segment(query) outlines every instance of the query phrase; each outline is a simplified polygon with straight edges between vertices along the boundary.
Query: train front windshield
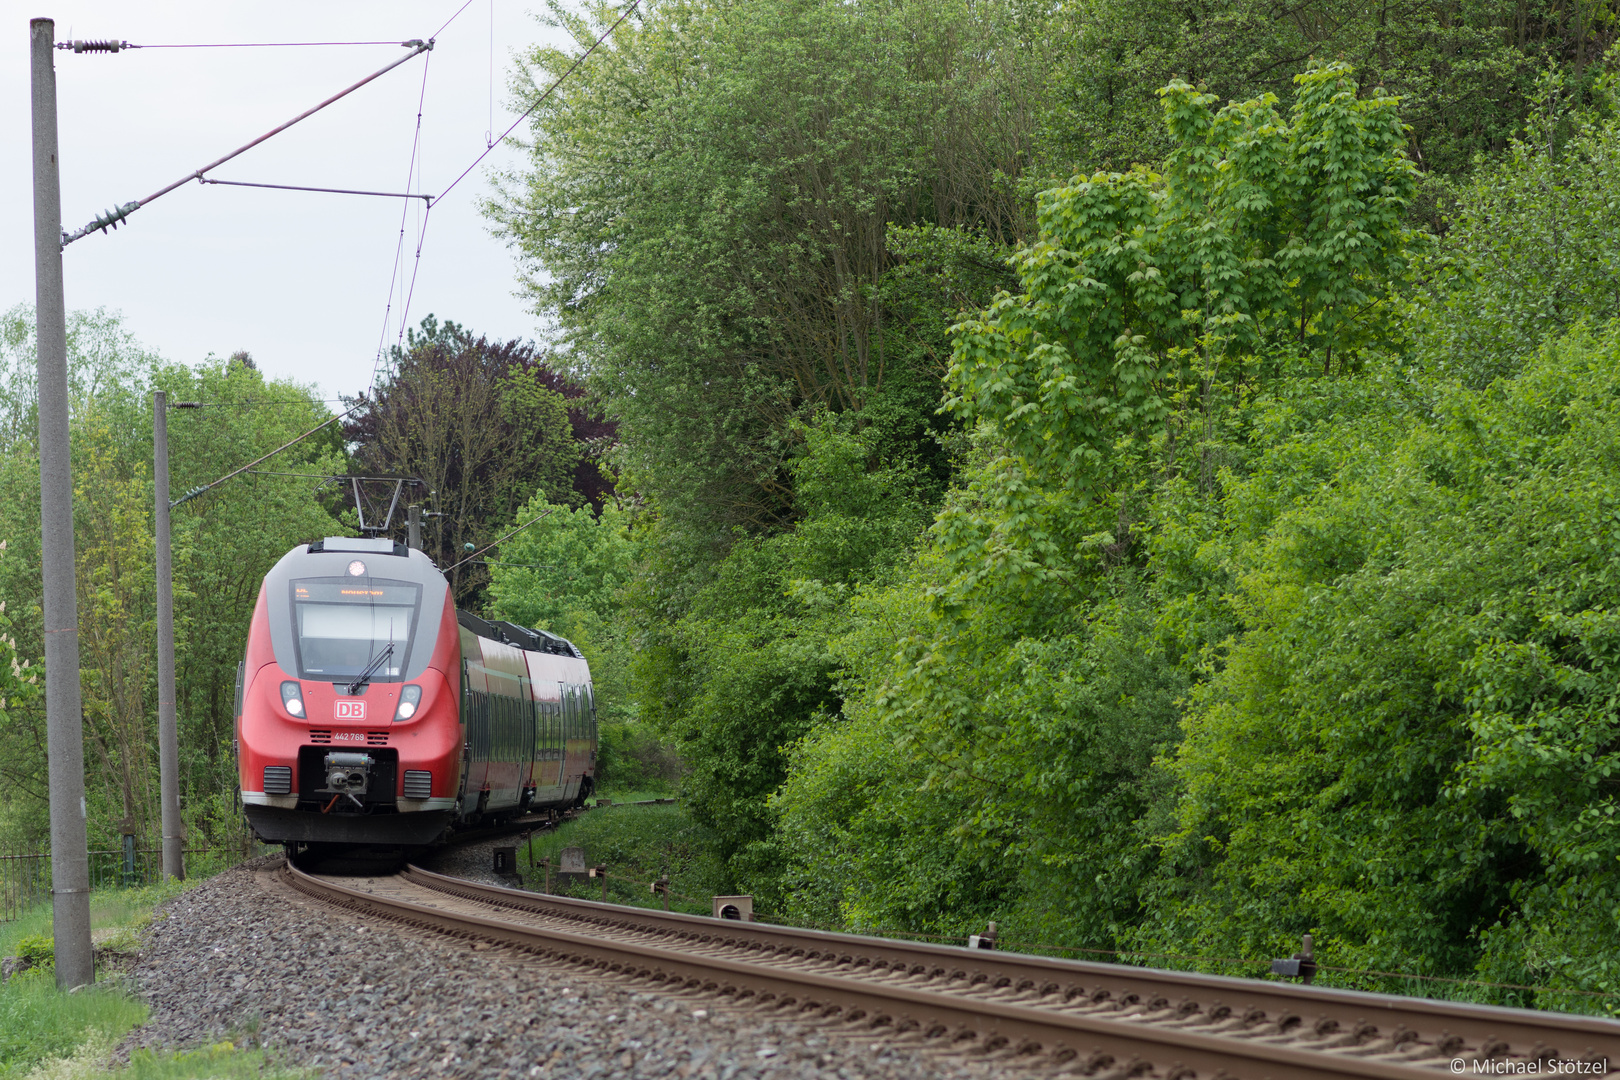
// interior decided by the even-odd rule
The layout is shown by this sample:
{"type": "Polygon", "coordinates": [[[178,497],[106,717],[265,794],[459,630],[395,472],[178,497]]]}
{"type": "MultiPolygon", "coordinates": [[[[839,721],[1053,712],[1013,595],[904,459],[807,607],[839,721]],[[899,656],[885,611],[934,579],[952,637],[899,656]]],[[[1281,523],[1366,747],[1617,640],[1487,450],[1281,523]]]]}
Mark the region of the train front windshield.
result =
{"type": "Polygon", "coordinates": [[[301,678],[331,681],[356,678],[370,668],[373,679],[399,678],[407,658],[420,601],[421,586],[408,583],[373,580],[358,581],[351,579],[306,579],[292,582],[294,624],[301,678]]]}

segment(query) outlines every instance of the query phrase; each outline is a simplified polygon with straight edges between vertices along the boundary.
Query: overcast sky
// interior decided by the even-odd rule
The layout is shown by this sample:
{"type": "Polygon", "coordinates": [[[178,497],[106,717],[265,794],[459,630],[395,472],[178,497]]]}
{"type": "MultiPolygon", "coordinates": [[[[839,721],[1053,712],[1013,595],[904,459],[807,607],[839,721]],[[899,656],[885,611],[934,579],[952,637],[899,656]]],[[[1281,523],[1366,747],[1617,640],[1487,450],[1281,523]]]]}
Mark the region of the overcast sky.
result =
{"type": "MultiPolygon", "coordinates": [[[[116,309],[141,341],[171,360],[190,362],[247,349],[265,373],[315,384],[330,398],[368,385],[391,293],[390,278],[400,234],[402,200],[198,185],[193,181],[138,211],[116,231],[77,240],[63,253],[67,307],[116,309]]],[[[367,47],[136,50],[110,54],[56,53],[64,219],[70,233],[107,207],[141,198],[201,167],[388,63],[402,52],[398,44],[367,47]]],[[[425,68],[420,190],[436,195],[512,122],[505,86],[515,53],[562,36],[513,0],[473,0],[437,38],[436,48],[209,174],[224,179],[398,192],[405,189],[425,68]],[[492,31],[494,88],[491,123],[492,31]]],[[[139,4],[106,0],[42,0],[5,21],[9,42],[0,44],[0,137],[10,149],[0,157],[0,309],[34,300],[29,85],[28,18],[54,17],[57,38],[116,38],[136,44],[313,41],[399,41],[430,36],[460,8],[463,0],[408,0],[237,4],[183,0],[139,4]]],[[[516,164],[518,153],[498,148],[432,212],[408,319],[413,326],[430,312],[494,337],[534,337],[538,326],[517,296],[513,256],[477,212],[476,200],[489,192],[491,168],[516,164]]],[[[412,200],[407,223],[402,275],[410,279],[419,202],[412,200]]],[[[396,291],[385,335],[396,338],[402,299],[396,291]]]]}

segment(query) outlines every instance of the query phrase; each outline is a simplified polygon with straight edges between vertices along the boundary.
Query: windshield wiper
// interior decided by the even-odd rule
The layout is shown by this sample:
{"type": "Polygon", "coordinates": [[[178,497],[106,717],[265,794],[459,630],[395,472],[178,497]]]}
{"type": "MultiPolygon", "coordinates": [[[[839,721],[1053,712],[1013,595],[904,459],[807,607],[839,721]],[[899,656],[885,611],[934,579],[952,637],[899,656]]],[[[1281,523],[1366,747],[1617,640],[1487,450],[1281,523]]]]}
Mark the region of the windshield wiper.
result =
{"type": "Polygon", "coordinates": [[[347,685],[347,694],[354,695],[368,683],[371,677],[384,661],[393,654],[395,646],[394,642],[390,640],[379,652],[356,679],[347,685]]]}

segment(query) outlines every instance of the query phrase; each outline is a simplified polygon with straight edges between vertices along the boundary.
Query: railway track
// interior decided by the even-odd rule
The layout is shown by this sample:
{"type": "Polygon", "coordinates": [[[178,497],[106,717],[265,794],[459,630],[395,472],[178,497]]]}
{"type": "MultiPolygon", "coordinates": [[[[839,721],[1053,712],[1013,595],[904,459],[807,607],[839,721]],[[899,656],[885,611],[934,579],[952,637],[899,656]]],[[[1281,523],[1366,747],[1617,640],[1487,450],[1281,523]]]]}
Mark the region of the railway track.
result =
{"type": "Polygon", "coordinates": [[[1432,1080],[1439,1075],[1603,1075],[1620,1062],[1620,1021],[975,950],[712,919],[501,889],[410,868],[397,875],[368,878],[321,878],[290,867],[283,872],[298,891],[352,911],[573,964],[614,978],[819,1022],[855,1039],[977,1057],[1007,1069],[1098,1077],[1173,1080],[1295,1080],[1338,1077],[1432,1080]]]}

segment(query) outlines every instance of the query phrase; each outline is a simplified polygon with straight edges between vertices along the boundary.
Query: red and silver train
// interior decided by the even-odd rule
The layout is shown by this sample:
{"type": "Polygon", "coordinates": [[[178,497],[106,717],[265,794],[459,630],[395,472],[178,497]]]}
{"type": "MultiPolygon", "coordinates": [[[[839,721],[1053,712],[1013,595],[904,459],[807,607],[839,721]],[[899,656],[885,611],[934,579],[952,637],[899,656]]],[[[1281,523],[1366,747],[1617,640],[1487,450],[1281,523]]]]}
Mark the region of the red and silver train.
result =
{"type": "Polygon", "coordinates": [[[581,804],[593,787],[598,742],[589,665],[571,643],[557,636],[456,611],[445,577],[423,553],[385,539],[327,538],[289,551],[263,579],[238,677],[236,731],[239,779],[246,816],[261,840],[289,845],[352,844],[407,847],[432,844],[454,826],[581,804]]]}

